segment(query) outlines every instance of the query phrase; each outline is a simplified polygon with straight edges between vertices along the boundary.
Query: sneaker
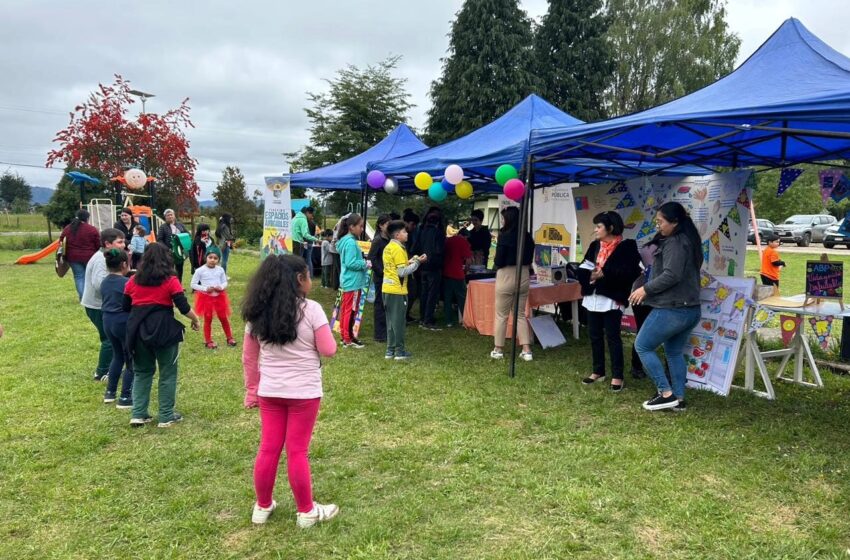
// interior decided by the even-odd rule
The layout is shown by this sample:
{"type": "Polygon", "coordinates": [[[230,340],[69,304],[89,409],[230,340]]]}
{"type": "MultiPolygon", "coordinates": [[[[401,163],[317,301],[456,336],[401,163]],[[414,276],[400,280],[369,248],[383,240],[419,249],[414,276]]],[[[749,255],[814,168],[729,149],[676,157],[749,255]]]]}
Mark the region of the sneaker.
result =
{"type": "Polygon", "coordinates": [[[267,508],[262,508],[255,502],[253,509],[252,516],[252,523],[257,524],[262,524],[266,523],[272,513],[276,508],[276,501],[273,500],[271,506],[267,508]]]}
{"type": "Polygon", "coordinates": [[[663,410],[666,409],[673,408],[679,403],[678,399],[672,393],[669,397],[664,397],[659,394],[655,397],[643,403],[642,407],[646,410],[651,411],[663,410]]]}
{"type": "Polygon", "coordinates": [[[214,350],[218,348],[218,346],[214,341],[210,341],[206,343],[205,342],[205,347],[208,349],[214,350]]]}
{"type": "Polygon", "coordinates": [[[674,412],[683,412],[687,411],[687,405],[685,400],[679,400],[676,406],[671,409],[674,412]]]}
{"type": "Polygon", "coordinates": [[[113,391],[108,391],[108,390],[104,393],[103,402],[103,403],[108,404],[112,403],[116,401],[116,393],[113,391]]]}
{"type": "Polygon", "coordinates": [[[106,382],[108,378],[108,372],[101,373],[95,372],[93,376],[93,380],[96,382],[106,382]]]}
{"type": "Polygon", "coordinates": [[[237,346],[237,342],[232,338],[228,339],[227,340],[227,346],[231,347],[235,347],[237,346]]]}
{"type": "Polygon", "coordinates": [[[351,342],[347,343],[343,342],[343,347],[348,348],[361,349],[365,347],[366,346],[359,341],[355,341],[354,338],[351,342]]]}
{"type": "Polygon", "coordinates": [[[297,527],[305,529],[314,526],[316,523],[329,520],[336,516],[339,512],[338,506],[334,504],[319,504],[314,502],[314,506],[311,512],[305,513],[297,513],[297,527]]]}
{"type": "Polygon", "coordinates": [[[426,324],[424,323],[420,325],[420,328],[427,330],[434,331],[441,331],[442,329],[435,324],[426,324]]]}
{"type": "Polygon", "coordinates": [[[157,427],[162,428],[167,428],[172,427],[183,420],[183,418],[181,414],[175,412],[173,415],[171,420],[165,422],[161,421],[157,424],[157,427]]]}
{"type": "Polygon", "coordinates": [[[142,418],[131,418],[130,423],[130,427],[142,427],[147,424],[152,422],[153,418],[149,416],[142,418]]]}
{"type": "Polygon", "coordinates": [[[394,359],[398,361],[401,361],[406,360],[412,357],[412,355],[410,352],[402,350],[395,353],[394,359]]]}
{"type": "Polygon", "coordinates": [[[520,353],[520,358],[524,361],[529,362],[533,360],[533,356],[531,352],[526,352],[524,351],[520,353]]]}
{"type": "Polygon", "coordinates": [[[393,359],[395,356],[395,352],[392,350],[387,350],[385,354],[385,359],[393,359]]]}
{"type": "Polygon", "coordinates": [[[447,323],[449,324],[446,324],[446,328],[452,328],[455,326],[451,323],[447,323]]]}
{"type": "Polygon", "coordinates": [[[502,351],[500,350],[495,349],[491,351],[490,356],[493,359],[503,359],[504,355],[502,351]]]}
{"type": "Polygon", "coordinates": [[[133,403],[132,398],[128,397],[120,397],[116,405],[116,409],[121,410],[132,409],[133,403]]]}

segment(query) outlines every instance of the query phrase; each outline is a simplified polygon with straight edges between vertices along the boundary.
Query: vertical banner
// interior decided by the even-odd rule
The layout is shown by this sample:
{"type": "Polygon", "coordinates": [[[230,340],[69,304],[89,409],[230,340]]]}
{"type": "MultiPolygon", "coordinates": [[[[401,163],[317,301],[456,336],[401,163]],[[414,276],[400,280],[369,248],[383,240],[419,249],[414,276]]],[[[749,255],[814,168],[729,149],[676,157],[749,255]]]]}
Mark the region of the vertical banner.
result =
{"type": "Polygon", "coordinates": [[[533,219],[531,232],[537,246],[551,247],[551,265],[556,266],[577,260],[576,249],[577,226],[576,215],[576,207],[571,190],[579,184],[562,184],[541,189],[534,192],[533,203],[533,219]]]}
{"type": "Polygon", "coordinates": [[[261,258],[277,254],[291,253],[292,247],[291,230],[291,204],[290,175],[271,177],[265,177],[263,233],[260,250],[261,258]]]}

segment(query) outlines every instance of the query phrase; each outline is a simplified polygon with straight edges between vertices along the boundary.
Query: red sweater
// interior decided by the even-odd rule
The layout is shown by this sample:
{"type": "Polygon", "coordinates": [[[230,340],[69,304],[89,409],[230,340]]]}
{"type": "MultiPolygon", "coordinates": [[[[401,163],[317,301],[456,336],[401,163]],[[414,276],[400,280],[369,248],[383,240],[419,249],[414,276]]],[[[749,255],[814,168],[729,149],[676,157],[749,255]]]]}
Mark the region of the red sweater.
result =
{"type": "Polygon", "coordinates": [[[94,254],[100,250],[101,246],[101,240],[99,231],[94,226],[83,222],[79,226],[75,234],[71,232],[70,225],[65,227],[60,235],[59,241],[61,246],[63,240],[67,240],[65,257],[68,262],[74,262],[86,264],[94,254]]]}

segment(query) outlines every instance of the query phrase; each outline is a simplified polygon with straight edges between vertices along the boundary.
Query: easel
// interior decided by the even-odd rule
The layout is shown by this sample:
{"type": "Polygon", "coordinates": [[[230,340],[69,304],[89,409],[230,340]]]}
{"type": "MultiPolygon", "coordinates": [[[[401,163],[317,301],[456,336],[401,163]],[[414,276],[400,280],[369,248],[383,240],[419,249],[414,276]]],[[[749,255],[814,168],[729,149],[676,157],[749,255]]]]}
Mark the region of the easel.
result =
{"type": "MultiPolygon", "coordinates": [[[[843,296],[839,295],[835,297],[829,297],[821,295],[814,296],[810,292],[809,286],[807,280],[806,291],[806,298],[804,306],[813,305],[819,305],[826,299],[837,299],[842,312],[844,311],[843,296]]],[[[810,264],[822,263],[833,265],[837,265],[841,267],[844,263],[829,261],[828,254],[824,253],[821,256],[819,261],[807,261],[807,269],[810,264]]],[[[843,278],[842,281],[838,284],[843,284],[843,278]]]]}
{"type": "MultiPolygon", "coordinates": [[[[745,378],[743,387],[735,385],[733,387],[743,389],[761,397],[771,400],[775,400],[775,392],[763,358],[763,355],[758,347],[755,337],[755,331],[748,330],[744,337],[742,344],[744,355],[745,378]],[[765,389],[764,391],[755,389],[755,369],[757,368],[765,389]]],[[[750,307],[745,323],[748,327],[750,325],[753,317],[754,309],[750,307]]]]}

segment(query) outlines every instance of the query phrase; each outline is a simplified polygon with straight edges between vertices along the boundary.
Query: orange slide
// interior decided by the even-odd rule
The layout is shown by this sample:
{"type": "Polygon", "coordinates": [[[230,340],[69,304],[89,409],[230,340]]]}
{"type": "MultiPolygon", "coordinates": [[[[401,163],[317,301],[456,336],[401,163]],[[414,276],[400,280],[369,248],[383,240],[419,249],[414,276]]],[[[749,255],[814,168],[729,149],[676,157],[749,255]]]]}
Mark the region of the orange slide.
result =
{"type": "Polygon", "coordinates": [[[60,245],[58,239],[40,251],[36,253],[21,256],[20,258],[16,260],[15,264],[31,264],[55,253],[60,245]]]}

